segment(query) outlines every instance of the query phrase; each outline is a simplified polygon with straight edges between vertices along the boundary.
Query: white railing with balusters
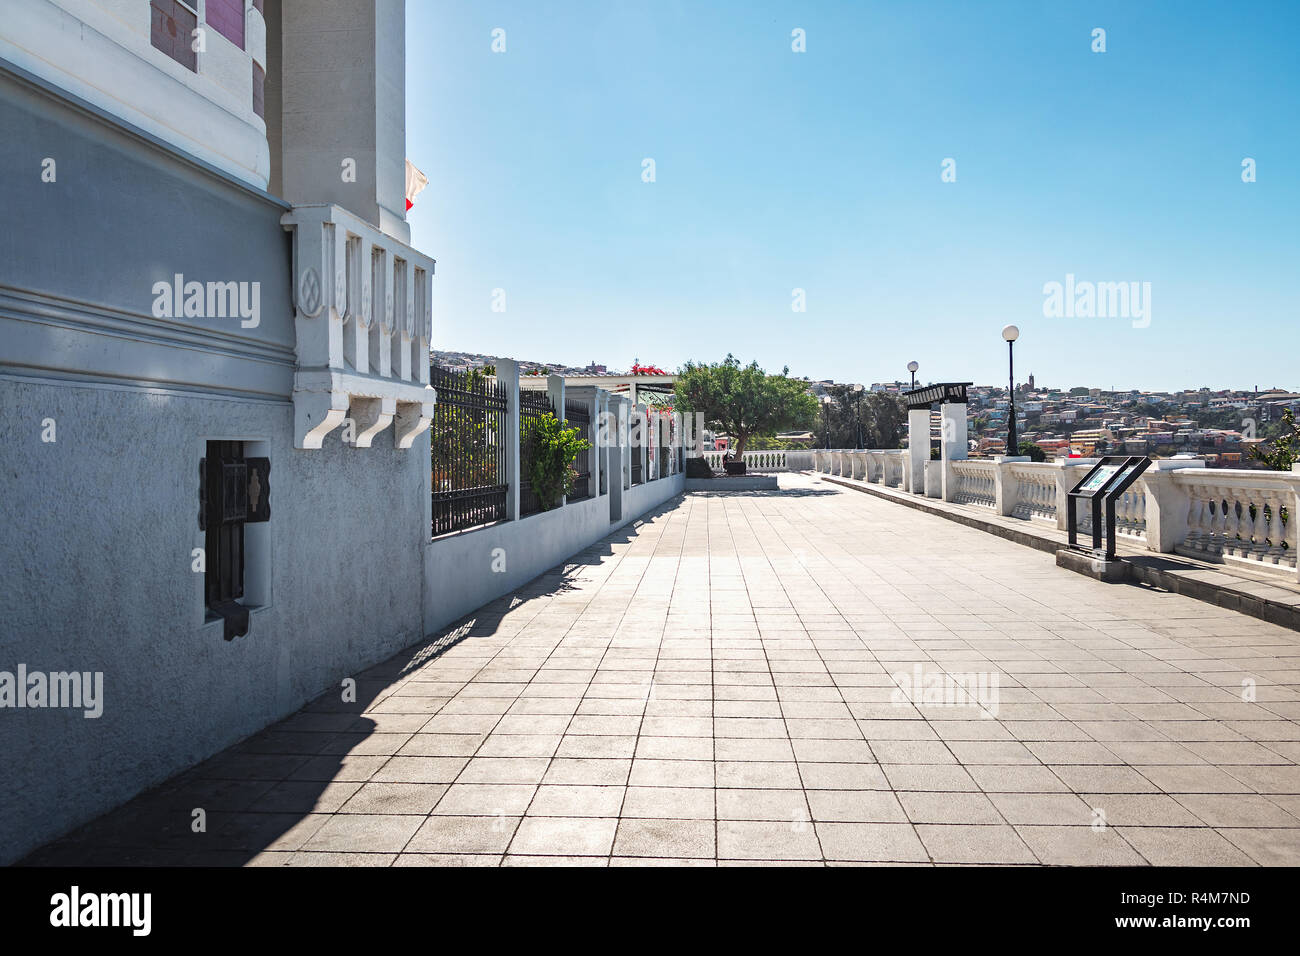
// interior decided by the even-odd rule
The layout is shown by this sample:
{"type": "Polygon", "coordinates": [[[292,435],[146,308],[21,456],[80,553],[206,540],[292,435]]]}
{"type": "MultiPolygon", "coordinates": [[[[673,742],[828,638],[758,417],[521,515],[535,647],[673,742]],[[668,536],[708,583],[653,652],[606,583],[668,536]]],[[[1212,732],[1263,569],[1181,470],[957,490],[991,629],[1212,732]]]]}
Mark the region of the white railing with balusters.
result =
{"type": "MultiPolygon", "coordinates": [[[[800,456],[809,456],[809,452],[793,452],[784,450],[743,451],[742,456],[747,472],[773,473],[795,470],[801,470],[800,463],[811,460],[800,456]]],[[[722,471],[725,451],[703,451],[702,456],[713,470],[722,471]]],[[[812,467],[810,464],[802,464],[802,468],[812,467]]]]}
{"type": "Polygon", "coordinates": [[[953,500],[961,504],[974,504],[991,508],[997,508],[996,479],[996,465],[990,460],[969,460],[954,460],[951,464],[956,483],[956,490],[953,500]]]}
{"type": "Polygon", "coordinates": [[[904,456],[902,451],[885,453],[883,460],[884,469],[882,483],[889,487],[901,487],[903,480],[903,462],[904,456]]]}
{"type": "MultiPolygon", "coordinates": [[[[1299,579],[1296,511],[1300,510],[1300,464],[1291,472],[1207,469],[1199,461],[1159,460],[1116,501],[1116,534],[1144,543],[1150,549],[1275,571],[1299,579]]],[[[948,462],[952,478],[951,500],[1023,519],[1052,523],[1064,530],[1067,493],[1095,461],[1076,459],[1041,462],[966,459],[948,462]]],[[[904,450],[809,450],[809,467],[821,473],[892,486],[901,485],[904,474],[904,450]]],[[[926,492],[938,498],[940,489],[929,487],[942,472],[942,462],[927,468],[926,492]]],[[[1076,511],[1081,534],[1091,533],[1091,515],[1085,506],[1076,511]]]]}
{"type": "Polygon", "coordinates": [[[1010,464],[1009,471],[1015,482],[1015,502],[1010,513],[1016,517],[1057,523],[1058,466],[1045,462],[1017,462],[1010,464]]]}
{"type": "Polygon", "coordinates": [[[1138,538],[1146,538],[1146,503],[1147,491],[1145,483],[1139,480],[1120,495],[1116,502],[1116,534],[1138,538]]]}
{"type": "Polygon", "coordinates": [[[1188,507],[1185,537],[1174,547],[1179,553],[1272,569],[1288,570],[1296,568],[1297,534],[1295,515],[1299,475],[1292,473],[1237,470],[1199,469],[1174,473],[1174,483],[1187,495],[1188,507]]]}

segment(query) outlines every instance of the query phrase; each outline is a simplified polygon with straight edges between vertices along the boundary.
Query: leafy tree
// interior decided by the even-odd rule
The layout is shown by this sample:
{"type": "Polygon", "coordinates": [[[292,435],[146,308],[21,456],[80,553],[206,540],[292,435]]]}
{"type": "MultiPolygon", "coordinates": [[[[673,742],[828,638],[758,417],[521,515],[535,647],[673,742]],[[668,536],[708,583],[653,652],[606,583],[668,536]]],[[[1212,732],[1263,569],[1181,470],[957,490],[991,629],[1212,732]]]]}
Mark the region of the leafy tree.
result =
{"type": "Polygon", "coordinates": [[[1018,454],[1022,456],[1028,456],[1034,462],[1044,462],[1048,459],[1045,450],[1035,443],[1021,439],[1018,444],[1018,454]]]}
{"type": "Polygon", "coordinates": [[[1297,425],[1295,416],[1291,408],[1283,410],[1282,425],[1287,429],[1270,442],[1263,442],[1252,447],[1250,453],[1251,457],[1264,463],[1268,469],[1283,471],[1290,471],[1292,467],[1300,458],[1300,429],[1297,425]]]}
{"type": "Polygon", "coordinates": [[[907,411],[904,400],[890,393],[872,392],[863,399],[865,422],[869,427],[864,431],[864,442],[868,448],[891,449],[901,447],[901,440],[905,430],[907,411]]]}
{"type": "Polygon", "coordinates": [[[824,407],[819,416],[819,446],[826,447],[828,427],[831,448],[856,448],[860,436],[864,448],[896,448],[900,445],[906,419],[906,409],[902,400],[890,394],[879,392],[856,392],[850,385],[833,385],[826,390],[832,401],[828,408],[824,407]]]}
{"type": "Polygon", "coordinates": [[[756,435],[751,437],[748,446],[752,450],[784,450],[795,447],[801,447],[797,444],[773,435],[756,435]]]}
{"type": "Polygon", "coordinates": [[[779,375],[769,375],[754,362],[744,366],[729,353],[723,362],[711,364],[688,362],[679,369],[674,395],[674,408],[683,413],[701,413],[707,425],[721,430],[734,439],[733,454],[740,458],[752,435],[773,435],[776,431],[810,427],[817,418],[817,400],[806,391],[806,383],[788,377],[788,367],[779,375]]]}

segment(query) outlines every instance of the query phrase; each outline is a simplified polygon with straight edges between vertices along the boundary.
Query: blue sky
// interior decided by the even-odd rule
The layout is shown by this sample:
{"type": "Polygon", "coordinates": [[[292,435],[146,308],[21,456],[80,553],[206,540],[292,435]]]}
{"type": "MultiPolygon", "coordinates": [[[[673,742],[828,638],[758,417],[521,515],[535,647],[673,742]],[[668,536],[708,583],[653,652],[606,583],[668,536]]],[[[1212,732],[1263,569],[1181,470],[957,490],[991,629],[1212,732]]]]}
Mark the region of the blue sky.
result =
{"type": "Polygon", "coordinates": [[[867,382],[905,378],[908,360],[921,362],[920,379],[999,383],[1006,379],[1005,323],[1018,324],[1017,373],[1044,384],[1156,388],[1281,386],[1299,390],[1300,161],[1300,3],[832,2],[438,2],[407,0],[407,154],[431,179],[410,214],[414,246],[435,257],[434,346],[546,361],[626,367],[635,359],[673,369],[687,359],[716,361],[728,353],[797,375],[867,382]],[[1150,282],[1150,319],[1044,317],[1044,286],[1069,274],[1084,282],[1150,282]],[[1257,182],[1242,183],[1244,157],[1257,163],[1257,182]],[[941,163],[955,159],[956,182],[941,182],[941,163]],[[793,29],[806,33],[806,53],[791,51],[793,29]],[[806,290],[806,312],[791,311],[795,288],[806,290]],[[1106,53],[1091,51],[1097,27],[1105,29],[1106,53]],[[490,49],[496,28],[505,30],[505,53],[490,49]],[[505,290],[505,312],[492,312],[494,289],[505,290]],[[645,158],[655,161],[655,182],[641,181],[645,158]]]}

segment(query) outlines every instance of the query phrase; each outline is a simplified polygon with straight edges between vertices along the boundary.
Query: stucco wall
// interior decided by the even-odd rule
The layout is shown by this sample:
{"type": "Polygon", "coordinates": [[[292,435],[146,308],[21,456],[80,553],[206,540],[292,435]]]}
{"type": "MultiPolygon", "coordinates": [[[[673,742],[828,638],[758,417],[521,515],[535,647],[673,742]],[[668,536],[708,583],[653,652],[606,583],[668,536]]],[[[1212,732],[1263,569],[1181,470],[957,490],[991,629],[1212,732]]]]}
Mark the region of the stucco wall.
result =
{"type": "Polygon", "coordinates": [[[0,710],[0,748],[7,772],[0,776],[0,862],[7,861],[291,712],[350,674],[421,639],[421,551],[428,538],[421,518],[421,472],[427,473],[428,446],[395,451],[389,431],[369,449],[348,448],[332,437],[318,453],[292,449],[292,408],[287,404],[238,402],[122,388],[49,384],[0,378],[0,497],[9,503],[0,554],[0,669],[103,671],[105,710],[98,720],[67,710],[0,710]],[[271,606],[252,612],[249,635],[226,643],[219,623],[202,624],[201,575],[191,571],[191,550],[197,543],[198,461],[209,436],[266,441],[271,459],[271,606]],[[57,421],[56,443],[41,442],[41,422],[48,417],[57,421]]]}
{"type": "Polygon", "coordinates": [[[289,241],[279,222],[285,206],[0,71],[0,125],[13,134],[0,141],[0,204],[23,228],[0,232],[0,499],[5,502],[0,548],[0,670],[103,672],[103,716],[88,720],[80,710],[0,708],[0,864],[13,859],[282,717],[350,675],[422,639],[423,561],[429,526],[429,442],[426,432],[409,451],[395,450],[390,427],[367,450],[343,445],[338,431],[317,451],[294,450],[290,396],[294,360],[289,241]],[[202,576],[192,570],[192,549],[204,543],[198,524],[199,461],[212,439],[243,440],[271,459],[270,522],[249,526],[250,560],[269,569],[269,599],[251,615],[250,634],[226,643],[219,623],[204,624],[202,576]],[[246,330],[230,319],[158,319],[151,314],[152,283],[177,272],[198,280],[257,281],[261,289],[261,323],[246,330]],[[42,155],[58,160],[57,180],[40,181],[42,155]]]}

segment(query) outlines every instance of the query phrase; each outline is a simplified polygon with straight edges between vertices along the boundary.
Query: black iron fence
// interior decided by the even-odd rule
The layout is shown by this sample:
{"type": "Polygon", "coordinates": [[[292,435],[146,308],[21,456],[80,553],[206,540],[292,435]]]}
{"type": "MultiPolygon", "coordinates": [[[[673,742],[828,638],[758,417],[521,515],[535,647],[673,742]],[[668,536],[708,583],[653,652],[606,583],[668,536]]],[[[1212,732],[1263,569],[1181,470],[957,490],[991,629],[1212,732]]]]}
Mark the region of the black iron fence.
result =
{"type": "Polygon", "coordinates": [[[531,478],[533,451],[529,439],[532,423],[548,414],[555,415],[554,406],[546,392],[535,390],[521,390],[519,394],[520,405],[519,414],[520,444],[520,517],[534,514],[543,510],[541,501],[532,488],[531,478]]]}
{"type": "Polygon", "coordinates": [[[506,448],[503,442],[508,411],[508,397],[501,384],[477,371],[461,372],[433,365],[430,370],[430,383],[436,390],[437,397],[431,429],[432,501],[432,532],[435,536],[503,520],[506,516],[506,448]]]}
{"type": "MultiPolygon", "coordinates": [[[[591,428],[591,417],[585,402],[566,399],[565,404],[566,425],[570,428],[576,428],[580,431],[578,437],[594,444],[591,428]]],[[[575,500],[585,499],[592,495],[591,482],[591,449],[580,452],[574,463],[576,474],[570,499],[575,500]]]]}
{"type": "Polygon", "coordinates": [[[663,478],[668,477],[670,473],[670,455],[669,446],[665,445],[660,445],[657,459],[657,463],[659,470],[658,477],[663,478]]]}

